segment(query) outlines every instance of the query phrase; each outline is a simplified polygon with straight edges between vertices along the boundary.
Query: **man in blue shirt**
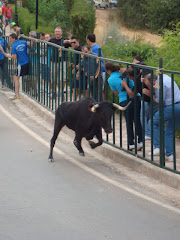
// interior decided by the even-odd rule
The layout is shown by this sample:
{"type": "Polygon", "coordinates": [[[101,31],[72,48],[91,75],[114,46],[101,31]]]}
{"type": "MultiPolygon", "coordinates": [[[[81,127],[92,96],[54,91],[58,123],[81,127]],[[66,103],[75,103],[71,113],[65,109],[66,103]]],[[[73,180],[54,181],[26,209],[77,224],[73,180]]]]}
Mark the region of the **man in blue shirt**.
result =
{"type": "Polygon", "coordinates": [[[12,43],[12,55],[10,54],[5,53],[2,49],[2,48],[0,49],[4,55],[6,57],[14,59],[14,60],[17,59],[18,65],[15,74],[14,78],[15,86],[15,95],[13,99],[13,100],[18,99],[20,99],[19,93],[20,85],[20,81],[19,83],[20,76],[30,75],[29,74],[29,56],[27,52],[27,42],[25,41],[20,41],[15,33],[11,34],[9,36],[10,43],[12,43]]]}
{"type": "MultiPolygon", "coordinates": [[[[95,34],[91,33],[86,36],[86,40],[87,44],[91,47],[91,53],[99,55],[98,54],[98,49],[100,48],[98,44],[96,42],[96,38],[95,34]]],[[[104,86],[105,84],[106,77],[106,73],[104,63],[104,61],[101,61],[102,65],[100,66],[102,66],[102,70],[101,75],[103,79],[102,94],[103,100],[105,100],[104,86]]],[[[103,54],[101,49],[101,57],[103,57],[103,54]]]]}
{"type": "MultiPolygon", "coordinates": [[[[1,76],[2,88],[4,84],[4,70],[5,72],[4,67],[4,56],[2,52],[0,50],[0,64],[1,72],[1,76]]],[[[5,51],[6,46],[6,42],[5,39],[4,39],[0,37],[0,44],[4,51],[5,51]]]]}

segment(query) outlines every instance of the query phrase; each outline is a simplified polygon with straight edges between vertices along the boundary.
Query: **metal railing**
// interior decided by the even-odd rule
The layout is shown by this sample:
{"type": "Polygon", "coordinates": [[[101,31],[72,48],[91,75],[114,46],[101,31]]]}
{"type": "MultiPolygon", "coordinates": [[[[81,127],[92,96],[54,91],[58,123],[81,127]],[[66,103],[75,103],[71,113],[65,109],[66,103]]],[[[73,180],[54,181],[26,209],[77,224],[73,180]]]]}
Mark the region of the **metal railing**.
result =
{"type": "MultiPolygon", "coordinates": [[[[29,65],[30,71],[29,76],[22,77],[22,91],[40,103],[53,111],[55,111],[60,104],[65,101],[75,101],[85,96],[93,96],[97,101],[101,101],[102,99],[114,102],[118,100],[108,86],[108,74],[102,72],[102,67],[108,60],[116,64],[121,64],[125,67],[132,66],[134,67],[134,90],[135,96],[137,95],[137,90],[136,77],[138,69],[142,69],[142,76],[145,69],[151,70],[151,93],[150,112],[153,113],[153,73],[158,73],[159,79],[159,95],[160,93],[158,110],[159,112],[159,125],[160,157],[153,156],[153,122],[154,118],[152,113],[150,117],[151,135],[151,141],[145,141],[145,105],[144,97],[142,97],[142,108],[143,106],[142,117],[143,149],[140,153],[137,148],[137,130],[138,128],[136,120],[137,116],[137,101],[134,97],[135,141],[135,148],[134,152],[130,151],[126,133],[126,126],[123,113],[114,113],[112,121],[113,128],[113,132],[111,135],[103,134],[103,141],[117,148],[139,157],[155,165],[180,174],[180,172],[176,166],[178,160],[180,163],[180,156],[176,156],[175,122],[174,107],[174,77],[180,79],[180,72],[164,70],[162,64],[162,59],[159,63],[159,68],[143,65],[139,65],[100,57],[100,49],[98,55],[94,55],[69,49],[47,42],[36,39],[25,37],[21,39],[28,41],[28,49],[30,61],[29,65]],[[168,164],[165,160],[164,120],[163,86],[163,74],[168,74],[171,76],[172,96],[172,124],[173,134],[172,138],[173,144],[173,162],[168,164]],[[151,156],[147,156],[148,149],[151,153],[151,156]],[[104,89],[103,84],[102,76],[104,73],[104,89]]],[[[5,81],[5,85],[13,90],[14,90],[13,76],[17,64],[16,61],[8,59],[8,72],[5,81]]],[[[9,38],[4,36],[5,39],[10,50],[9,38]]]]}

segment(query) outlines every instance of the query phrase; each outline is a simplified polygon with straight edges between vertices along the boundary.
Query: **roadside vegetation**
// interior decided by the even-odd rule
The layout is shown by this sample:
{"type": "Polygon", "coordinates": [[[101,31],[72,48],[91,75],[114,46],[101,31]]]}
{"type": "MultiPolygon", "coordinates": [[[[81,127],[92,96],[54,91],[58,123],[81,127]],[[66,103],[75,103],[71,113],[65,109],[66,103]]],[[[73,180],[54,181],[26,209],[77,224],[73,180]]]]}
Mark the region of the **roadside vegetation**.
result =
{"type": "MultiPolygon", "coordinates": [[[[63,35],[66,36],[71,33],[80,37],[81,42],[85,43],[85,38],[88,33],[94,31],[96,19],[95,16],[95,10],[92,4],[84,0],[39,0],[38,28],[37,31],[35,28],[35,24],[36,0],[27,0],[23,2],[23,8],[18,6],[18,24],[22,29],[25,35],[28,35],[29,31],[35,30],[38,32],[41,31],[52,34],[53,36],[55,27],[60,26],[63,31],[63,35]]],[[[15,8],[13,3],[11,6],[13,10],[13,17],[14,15],[15,8]]]]}
{"type": "Polygon", "coordinates": [[[135,29],[148,29],[153,32],[158,33],[163,33],[164,29],[169,29],[173,30],[175,25],[180,21],[180,1],[178,0],[140,0],[136,1],[132,0],[118,0],[119,12],[119,16],[122,23],[126,26],[135,29]]]}
{"type": "MultiPolygon", "coordinates": [[[[141,39],[136,40],[133,42],[124,42],[120,44],[116,44],[113,40],[114,39],[109,39],[106,44],[107,45],[102,46],[102,49],[105,57],[109,58],[128,62],[132,62],[132,58],[135,56],[141,56],[146,64],[151,66],[158,67],[159,65],[159,59],[163,57],[163,68],[166,69],[176,71],[180,71],[180,21],[173,30],[168,30],[164,31],[163,38],[162,42],[160,47],[158,48],[150,44],[146,44],[141,41],[141,39]]],[[[176,75],[175,78],[176,82],[180,87],[180,75],[176,75]]]]}

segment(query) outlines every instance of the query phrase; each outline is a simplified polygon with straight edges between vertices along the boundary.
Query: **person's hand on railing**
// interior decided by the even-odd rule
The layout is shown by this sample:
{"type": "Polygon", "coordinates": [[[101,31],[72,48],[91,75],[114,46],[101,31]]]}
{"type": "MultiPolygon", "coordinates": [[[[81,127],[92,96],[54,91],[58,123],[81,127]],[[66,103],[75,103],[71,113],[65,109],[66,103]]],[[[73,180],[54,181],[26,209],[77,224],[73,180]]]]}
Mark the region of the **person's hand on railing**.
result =
{"type": "Polygon", "coordinates": [[[8,58],[11,58],[11,54],[7,53],[4,53],[4,56],[8,58]]]}

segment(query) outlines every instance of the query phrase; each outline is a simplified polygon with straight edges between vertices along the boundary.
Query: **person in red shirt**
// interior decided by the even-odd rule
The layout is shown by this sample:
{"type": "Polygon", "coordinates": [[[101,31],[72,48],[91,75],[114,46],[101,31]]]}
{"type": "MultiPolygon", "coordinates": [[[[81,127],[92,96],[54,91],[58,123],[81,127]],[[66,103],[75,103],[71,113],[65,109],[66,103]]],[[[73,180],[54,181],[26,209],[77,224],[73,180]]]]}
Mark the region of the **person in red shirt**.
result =
{"type": "Polygon", "coordinates": [[[11,9],[9,4],[7,5],[6,16],[6,26],[12,22],[12,9],[11,9]]]}
{"type": "Polygon", "coordinates": [[[6,17],[6,13],[7,9],[6,4],[7,3],[3,2],[2,12],[3,20],[4,25],[5,23],[6,17]]]}

